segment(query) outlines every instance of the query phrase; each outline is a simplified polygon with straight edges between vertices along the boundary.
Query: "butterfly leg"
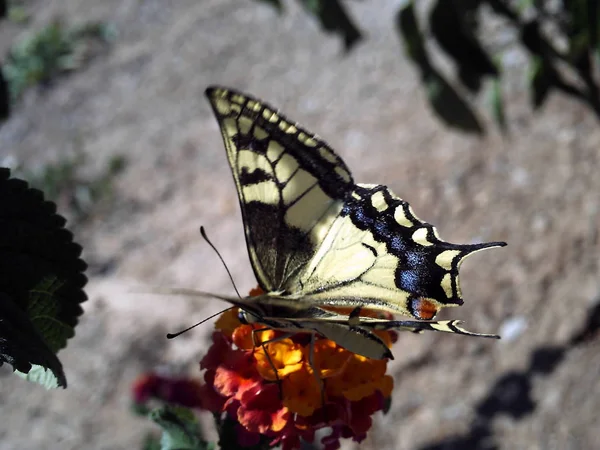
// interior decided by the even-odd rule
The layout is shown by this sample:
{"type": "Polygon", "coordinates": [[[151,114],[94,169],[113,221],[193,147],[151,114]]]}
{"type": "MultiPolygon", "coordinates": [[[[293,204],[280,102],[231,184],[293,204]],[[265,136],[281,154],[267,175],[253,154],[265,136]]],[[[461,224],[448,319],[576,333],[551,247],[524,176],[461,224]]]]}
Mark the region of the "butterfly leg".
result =
{"type": "Polygon", "coordinates": [[[320,377],[317,369],[314,363],[315,343],[315,339],[316,333],[311,333],[311,338],[310,342],[308,359],[310,367],[311,367],[320,389],[321,397],[322,410],[324,415],[324,420],[327,424],[326,410],[325,405],[326,405],[325,390],[325,381],[320,377]]]}
{"type": "Polygon", "coordinates": [[[256,333],[267,331],[273,329],[265,327],[260,329],[252,329],[252,337],[254,348],[256,348],[260,345],[265,355],[267,360],[273,371],[275,376],[275,382],[278,384],[280,401],[283,401],[283,396],[281,380],[279,377],[277,369],[274,364],[267,350],[267,345],[293,336],[293,333],[288,333],[269,340],[263,342],[257,343],[255,337],[256,333]]]}

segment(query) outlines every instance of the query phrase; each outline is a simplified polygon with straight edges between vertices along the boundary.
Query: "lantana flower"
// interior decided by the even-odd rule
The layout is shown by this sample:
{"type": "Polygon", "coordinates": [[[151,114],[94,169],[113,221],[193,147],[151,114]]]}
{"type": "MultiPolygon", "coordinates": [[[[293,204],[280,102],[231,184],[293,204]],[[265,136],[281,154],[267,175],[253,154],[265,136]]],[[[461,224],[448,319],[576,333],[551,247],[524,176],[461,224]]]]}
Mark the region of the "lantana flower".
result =
{"type": "MultiPolygon", "coordinates": [[[[309,333],[299,333],[291,337],[278,339],[283,333],[277,330],[253,331],[256,325],[242,324],[238,319],[238,312],[235,308],[224,312],[216,322],[211,347],[201,362],[206,386],[224,399],[223,404],[213,403],[208,409],[215,413],[226,412],[249,433],[257,433],[271,438],[270,445],[282,445],[284,450],[299,449],[301,439],[312,442],[316,430],[330,426],[333,432],[322,440],[327,450],[338,449],[340,437],[349,437],[359,442],[363,440],[371,425],[371,415],[384,408],[393,388],[393,378],[386,374],[387,360],[374,360],[349,352],[332,341],[318,336],[314,342],[313,357],[314,367],[309,360],[311,342],[309,333]]],[[[395,334],[390,332],[378,332],[389,347],[395,334]]],[[[257,296],[259,290],[250,293],[257,296]]]]}

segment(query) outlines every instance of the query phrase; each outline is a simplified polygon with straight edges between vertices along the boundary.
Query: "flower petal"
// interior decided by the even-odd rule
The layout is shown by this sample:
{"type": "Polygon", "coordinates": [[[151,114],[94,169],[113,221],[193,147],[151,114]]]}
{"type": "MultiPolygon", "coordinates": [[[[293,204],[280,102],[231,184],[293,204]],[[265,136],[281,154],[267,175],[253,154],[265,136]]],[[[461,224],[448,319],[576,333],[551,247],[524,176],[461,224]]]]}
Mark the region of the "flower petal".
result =
{"type": "Polygon", "coordinates": [[[283,404],[293,412],[303,416],[310,416],[318,408],[323,407],[323,395],[322,386],[315,377],[313,373],[309,372],[305,367],[292,373],[282,381],[283,399],[283,404]]]}

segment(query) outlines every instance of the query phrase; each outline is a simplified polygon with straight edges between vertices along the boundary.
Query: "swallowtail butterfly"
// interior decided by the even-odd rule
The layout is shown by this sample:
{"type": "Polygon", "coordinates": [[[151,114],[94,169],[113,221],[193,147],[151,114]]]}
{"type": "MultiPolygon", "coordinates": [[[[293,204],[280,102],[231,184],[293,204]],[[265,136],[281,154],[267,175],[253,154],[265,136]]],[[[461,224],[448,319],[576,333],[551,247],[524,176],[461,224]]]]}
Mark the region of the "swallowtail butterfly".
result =
{"type": "Polygon", "coordinates": [[[431,330],[474,336],[499,337],[470,332],[460,327],[457,320],[432,321],[441,308],[463,304],[459,282],[459,265],[468,256],[483,249],[505,246],[503,242],[457,245],[442,240],[433,226],[418,219],[408,203],[395,195],[386,186],[355,183],[350,170],[328,144],[262,101],[228,88],[208,87],[206,94],[219,124],[240,202],[248,251],[253,269],[264,294],[245,298],[214,296],[239,307],[242,320],[291,333],[304,332],[322,335],[352,352],[376,359],[392,357],[391,352],[373,331],[382,329],[431,330]],[[360,316],[361,309],[408,316],[411,320],[392,320],[360,316]],[[342,314],[339,309],[353,310],[351,314],[342,314]]]}

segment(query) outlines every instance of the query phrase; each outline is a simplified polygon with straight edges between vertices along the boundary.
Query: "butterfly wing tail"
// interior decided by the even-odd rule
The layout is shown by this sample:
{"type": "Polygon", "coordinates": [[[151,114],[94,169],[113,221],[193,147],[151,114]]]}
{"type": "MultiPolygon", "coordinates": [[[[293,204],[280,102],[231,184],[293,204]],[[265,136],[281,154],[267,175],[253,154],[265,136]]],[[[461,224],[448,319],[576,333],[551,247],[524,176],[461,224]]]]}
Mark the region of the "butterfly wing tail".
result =
{"type": "Polygon", "coordinates": [[[381,330],[390,330],[411,331],[417,333],[427,330],[434,331],[451,333],[463,335],[489,338],[500,339],[500,335],[478,333],[467,330],[460,326],[461,322],[460,320],[437,321],[395,321],[392,320],[379,322],[375,328],[381,330]]]}

